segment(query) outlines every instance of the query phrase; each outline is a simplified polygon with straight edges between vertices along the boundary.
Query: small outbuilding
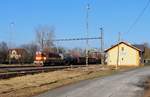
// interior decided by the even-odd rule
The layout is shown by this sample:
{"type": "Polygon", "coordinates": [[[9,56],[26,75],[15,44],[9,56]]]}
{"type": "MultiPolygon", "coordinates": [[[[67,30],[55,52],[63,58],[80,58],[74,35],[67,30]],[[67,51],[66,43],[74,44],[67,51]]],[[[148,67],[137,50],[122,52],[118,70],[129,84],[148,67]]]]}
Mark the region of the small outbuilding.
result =
{"type": "Polygon", "coordinates": [[[105,49],[106,56],[106,60],[104,61],[108,64],[106,65],[113,65],[117,66],[115,65],[122,66],[140,66],[141,62],[141,50],[134,46],[128,43],[124,42],[121,42],[111,47],[106,50],[105,49]]]}

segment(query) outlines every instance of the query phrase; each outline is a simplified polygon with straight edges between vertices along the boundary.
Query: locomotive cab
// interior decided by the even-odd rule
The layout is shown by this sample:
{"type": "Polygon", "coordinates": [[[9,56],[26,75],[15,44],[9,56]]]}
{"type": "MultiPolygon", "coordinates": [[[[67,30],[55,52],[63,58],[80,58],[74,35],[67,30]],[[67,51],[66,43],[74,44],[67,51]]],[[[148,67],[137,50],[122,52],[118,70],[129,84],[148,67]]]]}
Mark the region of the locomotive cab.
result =
{"type": "Polygon", "coordinates": [[[46,61],[47,58],[46,57],[42,52],[38,51],[39,52],[36,52],[34,64],[36,64],[42,66],[43,66],[45,61],[46,61]]]}

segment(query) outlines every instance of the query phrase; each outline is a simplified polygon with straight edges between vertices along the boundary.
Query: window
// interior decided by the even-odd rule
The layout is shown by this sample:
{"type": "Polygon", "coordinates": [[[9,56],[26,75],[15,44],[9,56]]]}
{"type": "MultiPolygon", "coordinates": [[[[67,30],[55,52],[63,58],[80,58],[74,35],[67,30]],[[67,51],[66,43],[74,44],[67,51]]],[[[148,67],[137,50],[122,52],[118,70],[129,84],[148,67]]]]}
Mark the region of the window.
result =
{"type": "Polygon", "coordinates": [[[14,49],[12,52],[13,55],[16,55],[16,51],[14,49]]]}
{"type": "Polygon", "coordinates": [[[124,51],[124,47],[122,47],[121,50],[124,51]]]}

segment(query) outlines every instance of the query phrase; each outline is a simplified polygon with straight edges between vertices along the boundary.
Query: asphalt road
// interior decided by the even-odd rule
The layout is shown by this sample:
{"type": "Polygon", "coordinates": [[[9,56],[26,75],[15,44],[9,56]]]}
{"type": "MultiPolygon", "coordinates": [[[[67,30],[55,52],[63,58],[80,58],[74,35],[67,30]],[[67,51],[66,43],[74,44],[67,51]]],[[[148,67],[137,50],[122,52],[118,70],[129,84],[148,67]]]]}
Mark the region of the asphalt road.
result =
{"type": "Polygon", "coordinates": [[[106,77],[100,78],[98,78],[91,80],[82,81],[78,83],[66,86],[51,90],[45,93],[39,95],[34,97],[141,97],[144,89],[142,86],[143,81],[149,76],[150,76],[150,67],[146,67],[142,68],[126,72],[121,73],[106,77]]]}

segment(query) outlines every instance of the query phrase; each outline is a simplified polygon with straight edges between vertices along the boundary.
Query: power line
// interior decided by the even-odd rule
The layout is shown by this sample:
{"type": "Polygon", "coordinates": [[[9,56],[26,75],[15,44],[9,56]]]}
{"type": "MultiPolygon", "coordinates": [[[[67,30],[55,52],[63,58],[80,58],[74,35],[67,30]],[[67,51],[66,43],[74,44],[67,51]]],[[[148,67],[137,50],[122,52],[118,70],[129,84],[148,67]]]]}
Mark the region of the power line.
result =
{"type": "Polygon", "coordinates": [[[150,0],[148,0],[144,8],[143,9],[137,17],[133,23],[129,28],[127,31],[128,32],[130,32],[133,28],[138,22],[143,15],[146,10],[149,6],[150,4],[150,0]]]}

